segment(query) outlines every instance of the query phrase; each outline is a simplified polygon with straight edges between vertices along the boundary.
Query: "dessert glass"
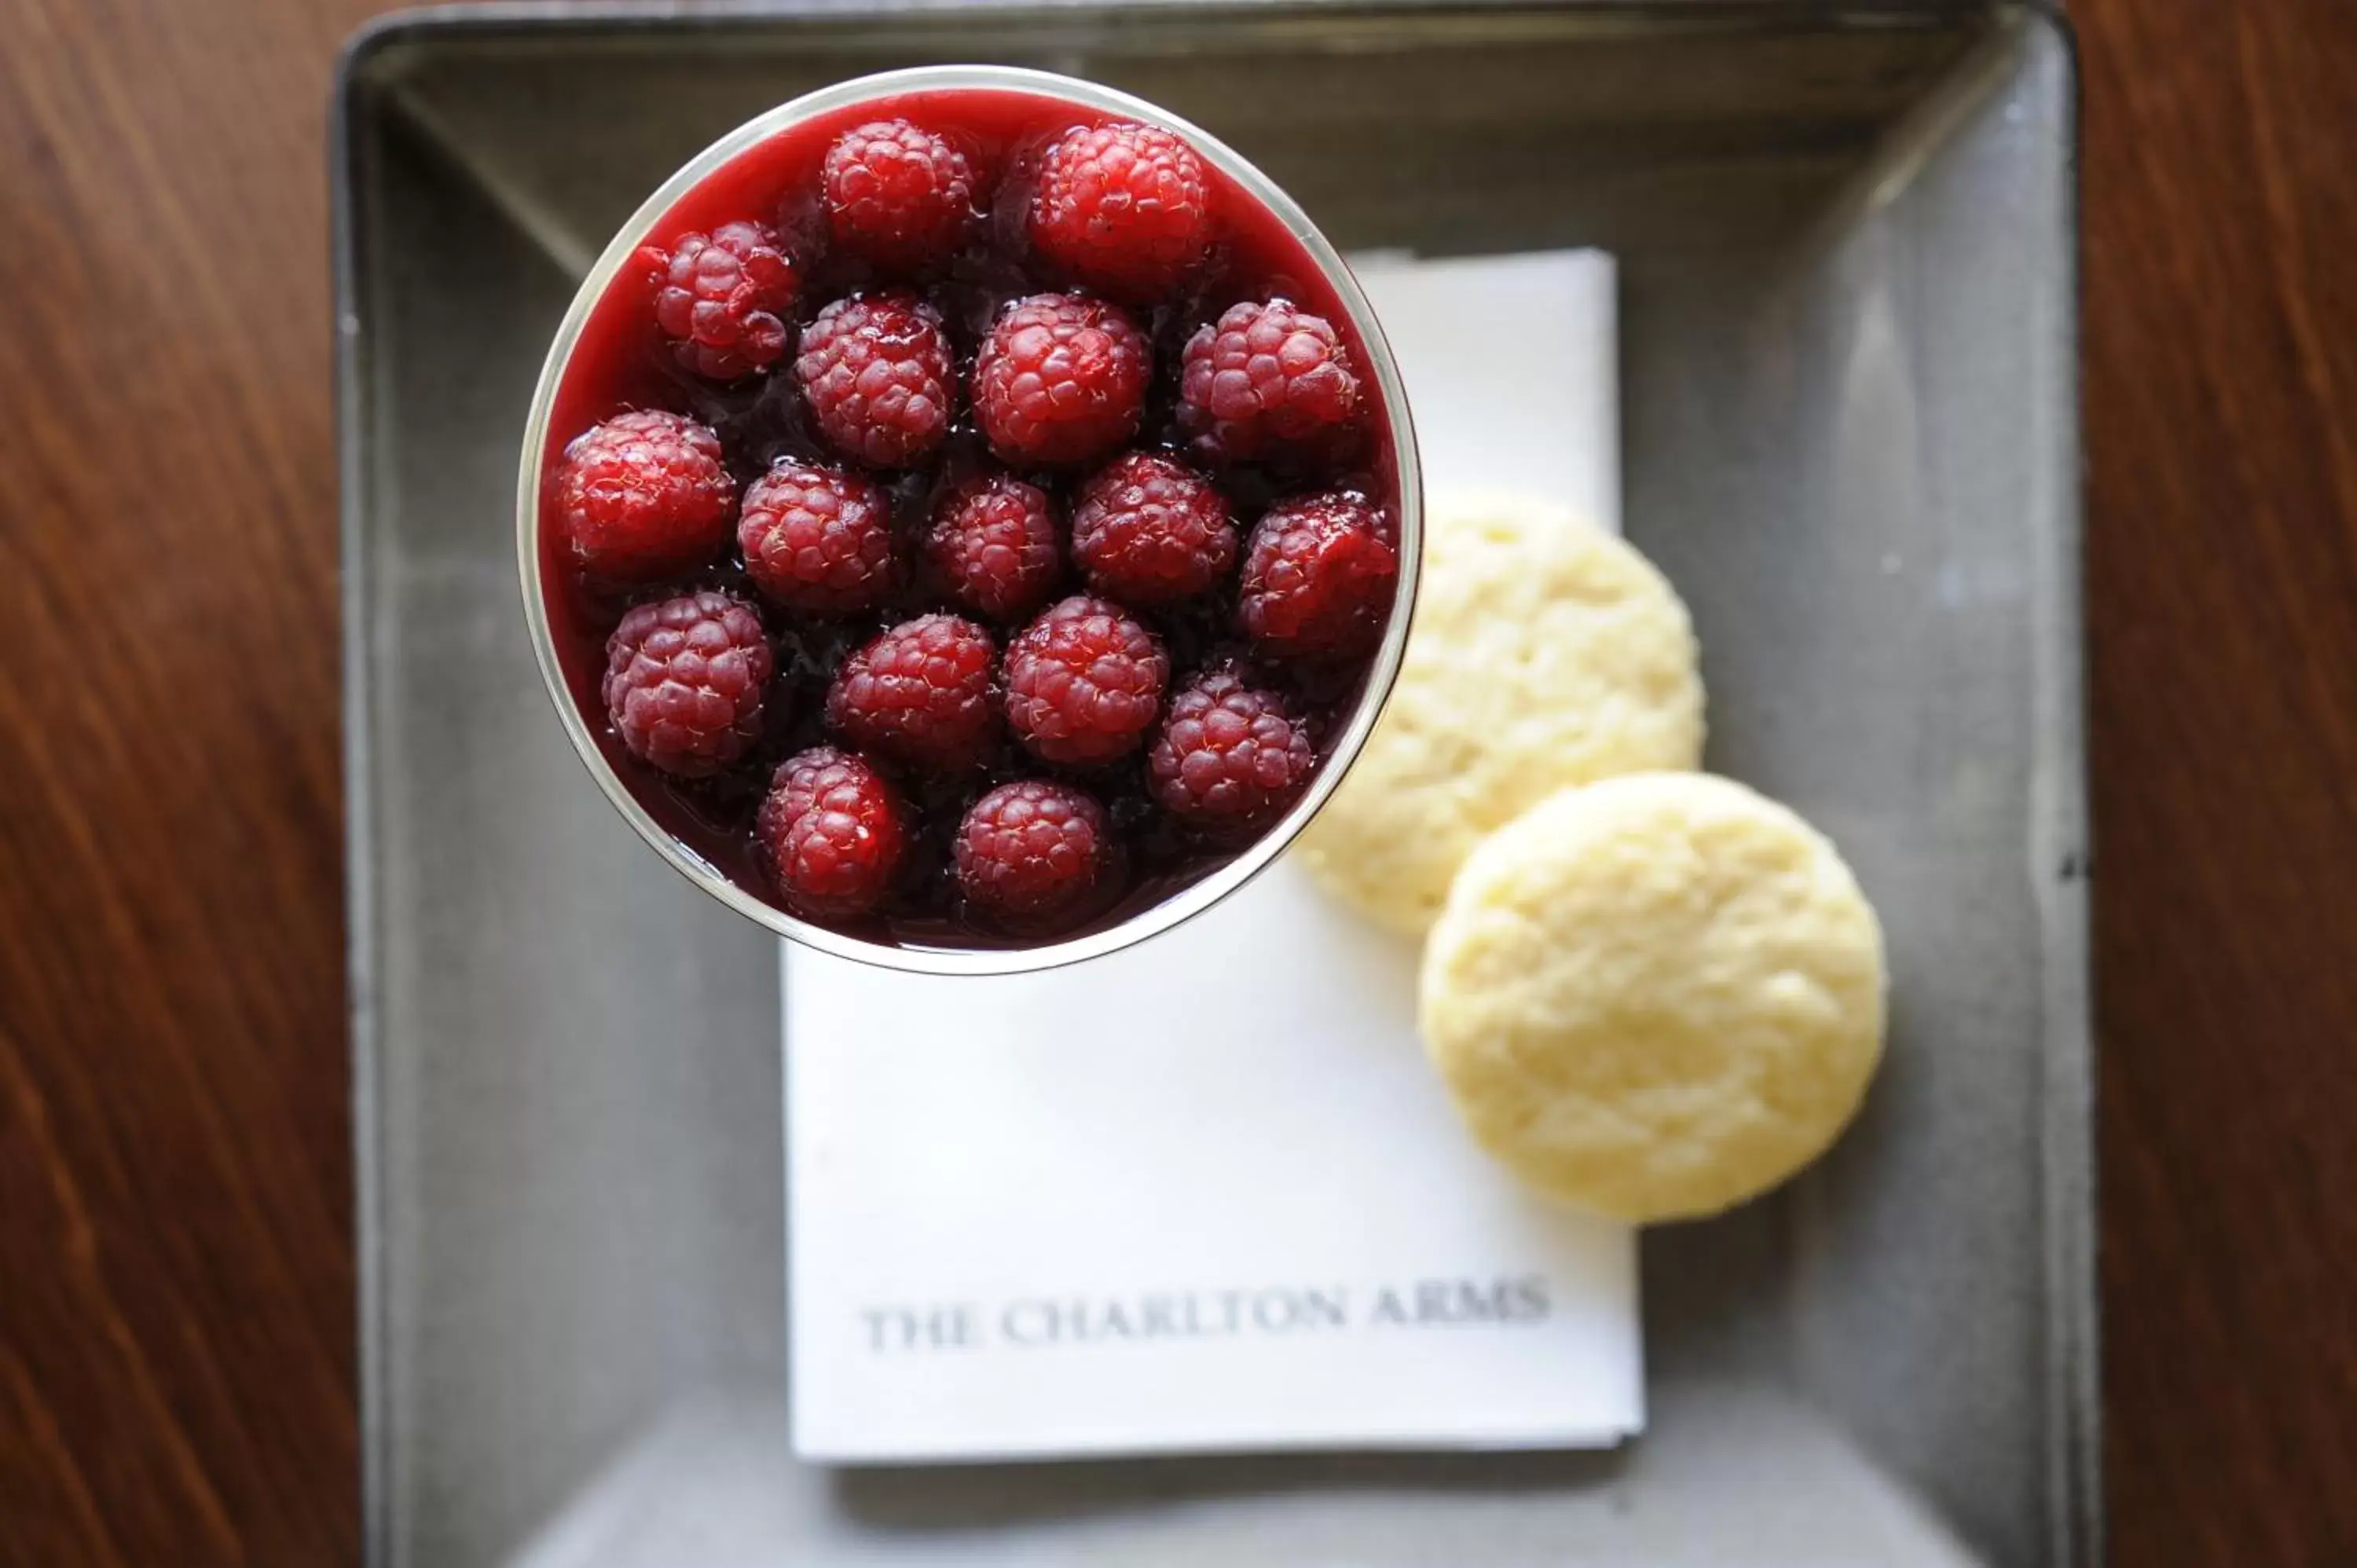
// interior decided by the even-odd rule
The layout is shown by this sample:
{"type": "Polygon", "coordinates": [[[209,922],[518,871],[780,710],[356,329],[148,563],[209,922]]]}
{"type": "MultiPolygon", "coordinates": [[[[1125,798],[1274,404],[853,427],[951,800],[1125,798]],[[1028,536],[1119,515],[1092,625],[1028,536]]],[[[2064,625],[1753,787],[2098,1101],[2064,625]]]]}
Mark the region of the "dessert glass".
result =
{"type": "Polygon", "coordinates": [[[1205,911],[1254,878],[1282,854],[1335,789],[1375,724],[1404,655],[1417,578],[1422,531],[1420,478],[1410,416],[1400,375],[1365,295],[1333,246],[1280,188],[1219,139],[1140,99],[1073,78],[1006,67],[960,65],[899,70],[854,79],[801,97],[748,122],[681,166],[625,223],[585,277],[549,350],[533,403],[522,448],[517,496],[518,564],[530,636],[547,691],[576,753],[617,811],[672,867],[738,913],[800,944],[837,956],[916,972],[952,974],[1017,973],[1049,968],[1123,950],[1205,911]],[[1210,168],[1225,201],[1246,209],[1229,217],[1285,239],[1340,309],[1372,396],[1372,462],[1395,526],[1399,569],[1390,616],[1357,685],[1330,725],[1319,768],[1294,804],[1238,854],[1157,896],[1119,905],[1114,918],[1068,934],[967,945],[871,939],[799,918],[732,875],[632,779],[594,699],[595,675],[561,635],[565,609],[551,596],[566,592],[544,549],[543,491],[555,456],[577,431],[552,427],[587,328],[640,247],[660,239],[675,208],[712,180],[744,177],[745,162],[797,129],[870,110],[881,115],[919,96],[932,109],[990,94],[1060,101],[1085,117],[1130,119],[1166,128],[1186,141],[1210,168]]]}

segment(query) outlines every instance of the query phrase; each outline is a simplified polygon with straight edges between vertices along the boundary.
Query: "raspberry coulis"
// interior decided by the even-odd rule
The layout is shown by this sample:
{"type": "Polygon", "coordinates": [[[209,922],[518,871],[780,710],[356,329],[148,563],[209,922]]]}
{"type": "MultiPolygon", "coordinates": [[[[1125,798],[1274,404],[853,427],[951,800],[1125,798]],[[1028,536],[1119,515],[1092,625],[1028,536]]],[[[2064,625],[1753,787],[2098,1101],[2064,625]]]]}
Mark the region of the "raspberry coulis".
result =
{"type": "MultiPolygon", "coordinates": [[[[1278,218],[1206,160],[1212,239],[1202,263],[1160,299],[1115,298],[1151,341],[1153,369],[1136,435],[1089,463],[1037,469],[993,455],[972,403],[975,354],[1009,301],[1086,287],[1033,250],[1028,223],[1046,152],[1074,127],[1118,124],[1119,116],[1046,95],[985,88],[873,98],[789,128],[738,154],[673,203],[591,309],[554,396],[543,465],[540,562],[548,622],[567,691],[611,768],[659,825],[715,870],[769,903],[785,905],[754,827],[779,764],[813,747],[853,745],[828,718],[828,693],[844,661],[888,629],[932,612],[977,613],[943,584],[928,542],[938,510],[955,490],[1006,471],[1050,497],[1063,560],[1053,591],[1014,619],[982,618],[1003,650],[1048,606],[1090,589],[1070,553],[1071,512],[1088,478],[1125,453],[1164,454],[1200,467],[1205,460],[1178,409],[1180,370],[1189,340],[1238,303],[1283,298],[1332,325],[1362,381],[1361,437],[1352,451],[1318,450],[1306,466],[1283,454],[1212,471],[1243,532],[1277,501],[1341,489],[1362,496],[1397,526],[1394,446],[1366,344],[1313,260],[1278,218]],[[601,422],[637,409],[679,413],[715,430],[740,491],[781,459],[846,469],[889,496],[899,578],[878,605],[852,613],[815,614],[787,607],[760,592],[735,543],[702,567],[654,583],[619,585],[587,577],[568,553],[554,499],[566,446],[601,422]],[[724,383],[700,376],[663,335],[650,304],[663,274],[655,248],[748,220],[772,227],[795,269],[794,340],[825,307],[864,290],[910,295],[939,319],[951,349],[955,403],[946,435],[907,467],[863,467],[815,418],[794,372],[794,346],[765,371],[724,383]],[[760,736],[737,764],[710,778],[677,778],[634,756],[611,724],[601,692],[609,637],[632,606],[716,589],[756,607],[773,642],[776,670],[760,736]],[[897,118],[951,140],[971,164],[980,204],[953,254],[888,272],[831,242],[823,166],[836,140],[856,128],[897,118]]],[[[866,913],[821,916],[825,924],[865,940],[918,947],[1027,947],[1117,924],[1173,896],[1248,848],[1232,834],[1208,833],[1157,804],[1147,762],[1156,731],[1108,766],[1069,766],[1041,757],[1001,724],[981,765],[933,771],[870,754],[905,804],[909,835],[889,893],[866,913]],[[1049,932],[994,919],[961,894],[954,850],[968,811],[993,789],[1031,779],[1076,785],[1103,806],[1123,883],[1116,897],[1089,899],[1084,919],[1049,932]]],[[[1252,646],[1238,624],[1236,574],[1220,588],[1177,603],[1125,605],[1168,651],[1168,698],[1208,670],[1237,669],[1288,703],[1323,758],[1363,693],[1369,658],[1279,658],[1252,646]]]]}

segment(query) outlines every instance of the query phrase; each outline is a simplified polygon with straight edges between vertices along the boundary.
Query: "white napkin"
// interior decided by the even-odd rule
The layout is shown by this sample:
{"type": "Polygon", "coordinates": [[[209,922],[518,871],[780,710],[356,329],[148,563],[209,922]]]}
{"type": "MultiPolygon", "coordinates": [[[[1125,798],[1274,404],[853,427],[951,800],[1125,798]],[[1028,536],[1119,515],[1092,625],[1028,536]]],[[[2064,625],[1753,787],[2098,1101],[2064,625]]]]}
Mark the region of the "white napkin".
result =
{"type": "MultiPolygon", "coordinates": [[[[1517,1448],[1606,1445],[1641,1427],[1643,1415],[1633,1235],[1531,1201],[1470,1145],[1425,1060],[1413,1022],[1415,950],[1331,904],[1283,862],[1216,909],[1135,950],[1046,974],[1001,978],[918,978],[787,948],[785,971],[793,1445],[802,1458],[835,1462],[991,1459],[1205,1450],[1517,1448]]],[[[1410,391],[1429,492],[1469,488],[1533,489],[1567,499],[1609,528],[1619,526],[1613,267],[1607,255],[1569,252],[1428,263],[1365,257],[1359,265],[1410,391]],[[1465,337],[1466,301],[1513,305],[1514,352],[1465,337]]]]}

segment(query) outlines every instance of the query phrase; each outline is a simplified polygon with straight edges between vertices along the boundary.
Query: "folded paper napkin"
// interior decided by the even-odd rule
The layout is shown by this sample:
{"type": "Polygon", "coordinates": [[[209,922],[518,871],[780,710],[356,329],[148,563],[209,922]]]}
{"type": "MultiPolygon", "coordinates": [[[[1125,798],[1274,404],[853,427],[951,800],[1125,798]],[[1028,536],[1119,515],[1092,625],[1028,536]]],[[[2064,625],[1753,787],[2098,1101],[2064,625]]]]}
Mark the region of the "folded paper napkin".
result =
{"type": "MultiPolygon", "coordinates": [[[[1415,950],[1329,902],[1284,861],[1211,912],[1130,950],[1042,975],[929,978],[870,969],[789,946],[785,965],[793,1445],[802,1458],[829,1462],[985,1460],[1216,1450],[1546,1448],[1612,1444],[1643,1424],[1634,1240],[1625,1229],[1550,1209],[1523,1195],[1467,1140],[1425,1060],[1415,1029],[1415,950]]],[[[1380,255],[1357,263],[1408,384],[1428,491],[1501,487],[1556,496],[1609,528],[1619,524],[1613,263],[1594,252],[1429,263],[1380,255]],[[1469,296],[1522,324],[1515,355],[1477,355],[1457,328],[1469,296]]]]}

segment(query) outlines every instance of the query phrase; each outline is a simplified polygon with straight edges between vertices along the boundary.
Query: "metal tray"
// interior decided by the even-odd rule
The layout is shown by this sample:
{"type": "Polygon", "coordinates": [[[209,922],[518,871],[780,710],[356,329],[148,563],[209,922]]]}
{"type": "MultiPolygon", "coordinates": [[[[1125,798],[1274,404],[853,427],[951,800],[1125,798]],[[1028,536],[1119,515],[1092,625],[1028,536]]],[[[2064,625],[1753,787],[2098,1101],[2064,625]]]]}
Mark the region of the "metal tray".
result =
{"type": "Polygon", "coordinates": [[[344,62],[334,127],[346,564],[351,923],[370,1561],[378,1564],[1202,1563],[1244,1564],[2092,1564],[2098,1513],[2079,631],[2072,70],[2066,31],[2047,11],[1983,0],[1655,0],[1655,4],[1027,6],[487,7],[393,19],[356,39],[344,62]],[[1596,244],[1620,257],[1627,526],[1692,602],[1712,694],[1711,764],[1792,800],[1841,841],[1886,917],[1895,977],[1892,1054],[1859,1127],[1790,1191],[1718,1221],[1652,1232],[1643,1251],[1652,1427],[1609,1455],[1187,1461],[825,1473],[786,1455],[776,955],[772,940],[660,868],[583,778],[533,673],[512,576],[509,513],[516,444],[539,359],[579,271],[641,194],[723,128],[822,81],[879,68],[959,58],[1039,65],[1109,81],[1211,126],[1290,188],[1340,243],[1451,253],[1596,244]]]}

